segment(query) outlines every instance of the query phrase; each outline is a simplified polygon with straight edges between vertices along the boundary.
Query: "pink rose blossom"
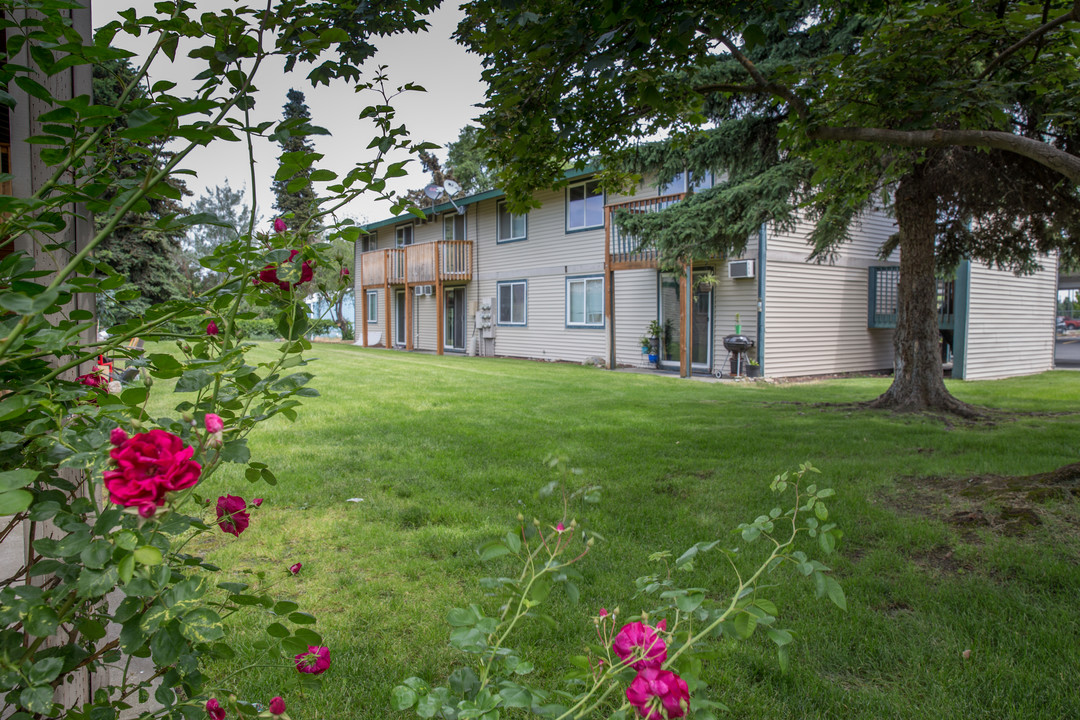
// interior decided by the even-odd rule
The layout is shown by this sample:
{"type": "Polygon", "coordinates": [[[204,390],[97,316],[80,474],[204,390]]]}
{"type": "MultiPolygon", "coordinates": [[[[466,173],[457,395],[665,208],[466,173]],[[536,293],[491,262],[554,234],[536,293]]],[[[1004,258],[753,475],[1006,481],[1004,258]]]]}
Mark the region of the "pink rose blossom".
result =
{"type": "Polygon", "coordinates": [[[263,502],[263,498],[257,498],[253,499],[252,504],[255,507],[260,507],[263,502]]]}
{"type": "Polygon", "coordinates": [[[102,374],[96,373],[90,373],[78,376],[76,379],[80,384],[98,388],[106,384],[101,375],[102,374]]]}
{"type": "Polygon", "coordinates": [[[626,696],[628,700],[645,720],[662,720],[683,717],[687,712],[689,701],[689,693],[687,683],[674,673],[656,668],[646,668],[641,670],[626,690],[626,696]]]}
{"type": "Polygon", "coordinates": [[[309,261],[305,260],[302,262],[300,280],[291,284],[287,281],[278,279],[277,271],[280,266],[286,263],[292,263],[294,259],[300,252],[294,249],[290,253],[288,259],[278,265],[272,264],[267,265],[259,274],[258,279],[263,282],[277,284],[284,291],[288,291],[303,283],[311,281],[314,277],[313,273],[313,269],[309,261]]]}
{"type": "Polygon", "coordinates": [[[557,524],[555,528],[556,532],[560,533],[560,534],[564,532],[565,528],[564,524],[560,522],[560,523],[557,524]]]}
{"type": "Polygon", "coordinates": [[[346,277],[350,275],[350,273],[348,269],[344,267],[342,267],[340,271],[340,275],[342,278],[346,277]]]}
{"type": "Polygon", "coordinates": [[[222,531],[238,537],[249,525],[249,516],[246,511],[247,505],[242,497],[227,495],[218,498],[216,512],[219,521],[218,524],[222,531]]]}
{"type": "Polygon", "coordinates": [[[190,459],[195,451],[192,447],[184,447],[181,437],[159,429],[154,429],[144,433],[139,433],[123,441],[109,452],[117,467],[104,473],[103,480],[112,503],[125,507],[137,507],[142,517],[149,517],[165,503],[167,494],[192,487],[198,482],[202,468],[200,464],[190,459]]]}
{"type": "Polygon", "coordinates": [[[656,633],[654,628],[640,622],[634,622],[623,625],[613,642],[613,651],[624,661],[636,659],[630,666],[639,671],[645,668],[658,668],[667,659],[666,644],[656,633]]]}
{"type": "Polygon", "coordinates": [[[326,671],[329,667],[331,663],[329,649],[322,646],[309,646],[307,652],[295,655],[295,664],[299,672],[311,674],[320,674],[326,671]]]}
{"type": "Polygon", "coordinates": [[[212,413],[207,413],[204,419],[205,428],[207,432],[212,433],[222,432],[223,428],[223,420],[219,415],[212,413]]]}
{"type": "Polygon", "coordinates": [[[289,567],[290,572],[294,575],[297,575],[300,571],[302,567],[302,563],[297,563],[289,567]]]}
{"type": "Polygon", "coordinates": [[[215,321],[211,320],[208,324],[206,328],[206,333],[211,336],[215,336],[219,334],[219,329],[215,321]]]}
{"type": "Polygon", "coordinates": [[[206,702],[206,709],[209,716],[212,720],[224,720],[226,716],[226,710],[220,706],[218,700],[211,698],[206,702]]]}
{"type": "Polygon", "coordinates": [[[667,624],[666,619],[662,619],[659,623],[657,623],[656,627],[658,630],[665,631],[667,630],[667,624]]]}
{"type": "Polygon", "coordinates": [[[117,446],[121,445],[129,439],[127,432],[122,428],[116,427],[110,433],[110,443],[117,446]]]}
{"type": "Polygon", "coordinates": [[[268,708],[271,715],[278,716],[283,715],[286,711],[285,702],[281,696],[276,696],[271,700],[268,708]]]}
{"type": "Polygon", "coordinates": [[[282,233],[287,229],[286,224],[282,218],[276,218],[273,223],[273,228],[276,233],[282,233]]]}
{"type": "Polygon", "coordinates": [[[605,608],[601,608],[599,612],[599,617],[603,618],[608,616],[608,612],[605,608]]]}

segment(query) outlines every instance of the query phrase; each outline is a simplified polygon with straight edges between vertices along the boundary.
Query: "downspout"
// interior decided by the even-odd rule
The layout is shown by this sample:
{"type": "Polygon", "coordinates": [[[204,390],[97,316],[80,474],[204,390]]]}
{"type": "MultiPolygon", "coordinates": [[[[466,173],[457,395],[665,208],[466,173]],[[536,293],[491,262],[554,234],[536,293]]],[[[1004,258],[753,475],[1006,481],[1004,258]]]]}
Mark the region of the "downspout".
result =
{"type": "Polygon", "coordinates": [[[759,235],[757,285],[758,296],[757,307],[757,335],[756,339],[757,349],[757,359],[759,366],[759,376],[765,377],[765,298],[767,231],[766,225],[762,223],[759,230],[759,235]]]}

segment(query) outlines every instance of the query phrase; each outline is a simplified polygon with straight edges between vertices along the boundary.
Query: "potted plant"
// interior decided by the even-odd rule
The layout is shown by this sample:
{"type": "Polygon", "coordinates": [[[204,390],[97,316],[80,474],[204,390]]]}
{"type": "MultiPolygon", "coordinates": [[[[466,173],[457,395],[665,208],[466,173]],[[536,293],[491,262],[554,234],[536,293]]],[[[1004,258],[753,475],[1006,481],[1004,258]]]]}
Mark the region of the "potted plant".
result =
{"type": "Polygon", "coordinates": [[[745,371],[746,376],[750,378],[755,378],[759,376],[760,366],[757,360],[748,357],[746,364],[745,371]]]}
{"type": "Polygon", "coordinates": [[[664,334],[663,326],[656,320],[652,320],[647,328],[646,335],[641,339],[644,341],[643,348],[647,347],[648,351],[648,362],[655,364],[659,362],[659,351],[661,339],[664,334]]]}

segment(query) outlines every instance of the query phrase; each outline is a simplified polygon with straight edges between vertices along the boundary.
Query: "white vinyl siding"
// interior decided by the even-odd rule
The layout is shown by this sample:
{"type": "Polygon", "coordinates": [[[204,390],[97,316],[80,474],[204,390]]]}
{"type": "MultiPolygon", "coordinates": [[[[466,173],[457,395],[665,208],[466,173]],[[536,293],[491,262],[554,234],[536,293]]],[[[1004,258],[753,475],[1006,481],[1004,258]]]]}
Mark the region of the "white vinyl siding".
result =
{"type": "Polygon", "coordinates": [[[1041,372],[1052,368],[1055,347],[1054,328],[1056,305],[1057,257],[1040,257],[1042,269],[1033,275],[1018,277],[1011,272],[990,268],[974,261],[971,265],[964,377],[968,380],[1000,378],[1041,372]]]}
{"type": "Polygon", "coordinates": [[[604,226],[604,192],[600,189],[598,180],[588,180],[568,185],[566,192],[566,230],[571,231],[604,226]]]}
{"type": "Polygon", "coordinates": [[[501,243],[525,240],[527,236],[527,221],[528,215],[517,215],[508,211],[506,202],[498,202],[497,207],[497,242],[501,243]]]}
{"type": "Polygon", "coordinates": [[[571,327],[604,327],[604,284],[603,277],[592,277],[590,278],[568,278],[566,282],[566,326],[571,327]]]}
{"type": "Polygon", "coordinates": [[[764,358],[766,374],[770,376],[790,376],[887,370],[893,366],[892,330],[867,328],[869,266],[883,262],[876,256],[879,248],[896,229],[895,223],[882,213],[871,213],[862,217],[851,229],[851,241],[842,245],[832,264],[807,261],[812,224],[802,219],[790,232],[781,232],[771,226],[767,230],[765,316],[766,329],[764,358]]]}
{"type": "Polygon", "coordinates": [[[527,283],[523,281],[502,283],[497,284],[496,314],[498,325],[527,325],[527,283]]]}

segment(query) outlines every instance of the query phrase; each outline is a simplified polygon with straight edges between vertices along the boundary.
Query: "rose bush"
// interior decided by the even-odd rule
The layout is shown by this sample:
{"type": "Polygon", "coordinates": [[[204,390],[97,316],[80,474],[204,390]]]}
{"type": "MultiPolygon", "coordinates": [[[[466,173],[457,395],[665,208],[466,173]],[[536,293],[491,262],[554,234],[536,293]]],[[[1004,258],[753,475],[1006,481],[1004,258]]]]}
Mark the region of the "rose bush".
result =
{"type": "MultiPolygon", "coordinates": [[[[826,597],[843,610],[845,595],[828,567],[798,548],[804,538],[814,538],[823,554],[831,553],[842,532],[830,521],[824,500],[834,495],[831,489],[804,484],[805,475],[818,472],[807,462],[794,473],[777,475],[770,486],[774,493],[793,495],[786,508],[780,505],[735,529],[746,547],[719,549],[736,571],[736,582],[729,590],[677,586],[671,572],[641,577],[635,582],[639,599],[652,605],[625,622],[618,620],[622,611],[601,609],[593,619],[599,644],[587,644],[586,654],[569,657],[571,667],[556,690],[528,683],[532,667],[510,643],[512,634],[527,618],[544,618],[536,607],[545,602],[554,586],[562,586],[572,602],[576,602],[581,575],[573,566],[588,553],[596,538],[572,520],[545,527],[538,519],[528,524],[520,515],[518,529],[478,547],[481,559],[516,558],[522,569],[514,575],[481,579],[496,610],[491,617],[479,603],[449,611],[450,644],[467,655],[462,665],[451,674],[446,685],[433,687],[419,677],[410,677],[390,693],[394,710],[414,709],[419,717],[495,719],[512,708],[527,708],[538,715],[559,720],[594,717],[670,720],[690,715],[697,720],[711,720],[724,705],[705,696],[701,673],[706,661],[716,656],[708,647],[714,641],[748,639],[760,627],[777,648],[781,669],[786,673],[792,633],[779,626],[778,609],[766,594],[784,567],[813,581],[818,597],[826,597]],[[762,540],[772,543],[758,563],[740,568],[749,547],[762,540]]],[[[689,575],[704,554],[717,548],[726,537],[693,544],[674,561],[674,567],[689,575]]],[[[599,488],[585,485],[567,496],[563,511],[573,499],[597,501],[599,488]]],[[[564,484],[570,477],[563,460],[555,458],[551,465],[563,468],[564,484]]],[[[666,564],[673,555],[663,551],[652,557],[666,564]]]]}
{"type": "MultiPolygon", "coordinates": [[[[163,0],[100,24],[93,37],[80,35],[90,24],[85,5],[58,0],[0,0],[0,24],[8,45],[0,73],[5,103],[19,111],[33,136],[13,154],[34,159],[8,169],[28,192],[0,198],[0,517],[0,539],[28,538],[24,559],[0,579],[0,718],[105,720],[153,698],[145,717],[219,718],[259,715],[255,702],[235,695],[231,677],[206,677],[202,663],[211,658],[281,669],[283,695],[317,686],[329,663],[328,645],[296,602],[272,595],[276,583],[297,583],[285,568],[274,574],[223,570],[191,551],[197,536],[227,532],[238,537],[256,521],[242,492],[229,487],[216,506],[204,496],[206,482],[229,463],[250,483],[277,484],[273,469],[253,458],[246,439],[263,421],[279,416],[293,421],[304,399],[315,396],[306,367],[310,326],[303,287],[337,238],[355,242],[360,231],[353,223],[331,224],[326,218],[363,192],[374,192],[400,212],[408,204],[384,189],[387,178],[403,175],[405,160],[386,161],[387,152],[410,155],[429,146],[412,142],[394,117],[391,97],[414,86],[389,89],[381,70],[370,76],[360,66],[368,53],[367,34],[422,28],[423,7],[394,2],[386,7],[344,10],[335,4],[279,0],[271,8],[232,3],[227,14],[201,13],[192,3],[163,0]],[[98,328],[89,298],[107,297],[113,305],[133,300],[139,291],[94,253],[118,228],[143,223],[174,236],[190,225],[222,222],[208,215],[146,214],[151,200],[183,197],[175,181],[191,151],[213,142],[250,141],[253,136],[300,136],[321,130],[292,123],[256,123],[249,118],[257,102],[255,77],[272,55],[288,68],[305,67],[316,84],[342,79],[375,98],[363,114],[374,122],[373,151],[340,175],[321,167],[312,174],[326,191],[317,218],[290,231],[280,219],[269,233],[240,227],[200,263],[220,280],[205,292],[155,305],[124,323],[98,328]],[[86,90],[52,78],[90,77],[90,65],[127,58],[125,34],[149,39],[149,49],[122,81],[113,104],[89,104],[86,90]],[[254,361],[237,328],[257,312],[270,318],[278,342],[269,360],[254,361]],[[248,612],[266,629],[255,657],[237,658],[228,617],[248,612]],[[153,63],[173,57],[179,44],[195,67],[191,93],[163,80],[151,80],[153,63]],[[172,410],[146,412],[152,392],[176,398],[172,410]],[[300,672],[294,657],[316,649],[313,661],[300,672]],[[131,658],[145,658],[153,668],[141,674],[132,670],[131,658]],[[325,228],[318,238],[306,226],[313,221],[325,228]],[[115,157],[139,157],[136,165],[115,157]]],[[[280,166],[287,178],[317,166],[315,154],[293,153],[280,166]]]]}

